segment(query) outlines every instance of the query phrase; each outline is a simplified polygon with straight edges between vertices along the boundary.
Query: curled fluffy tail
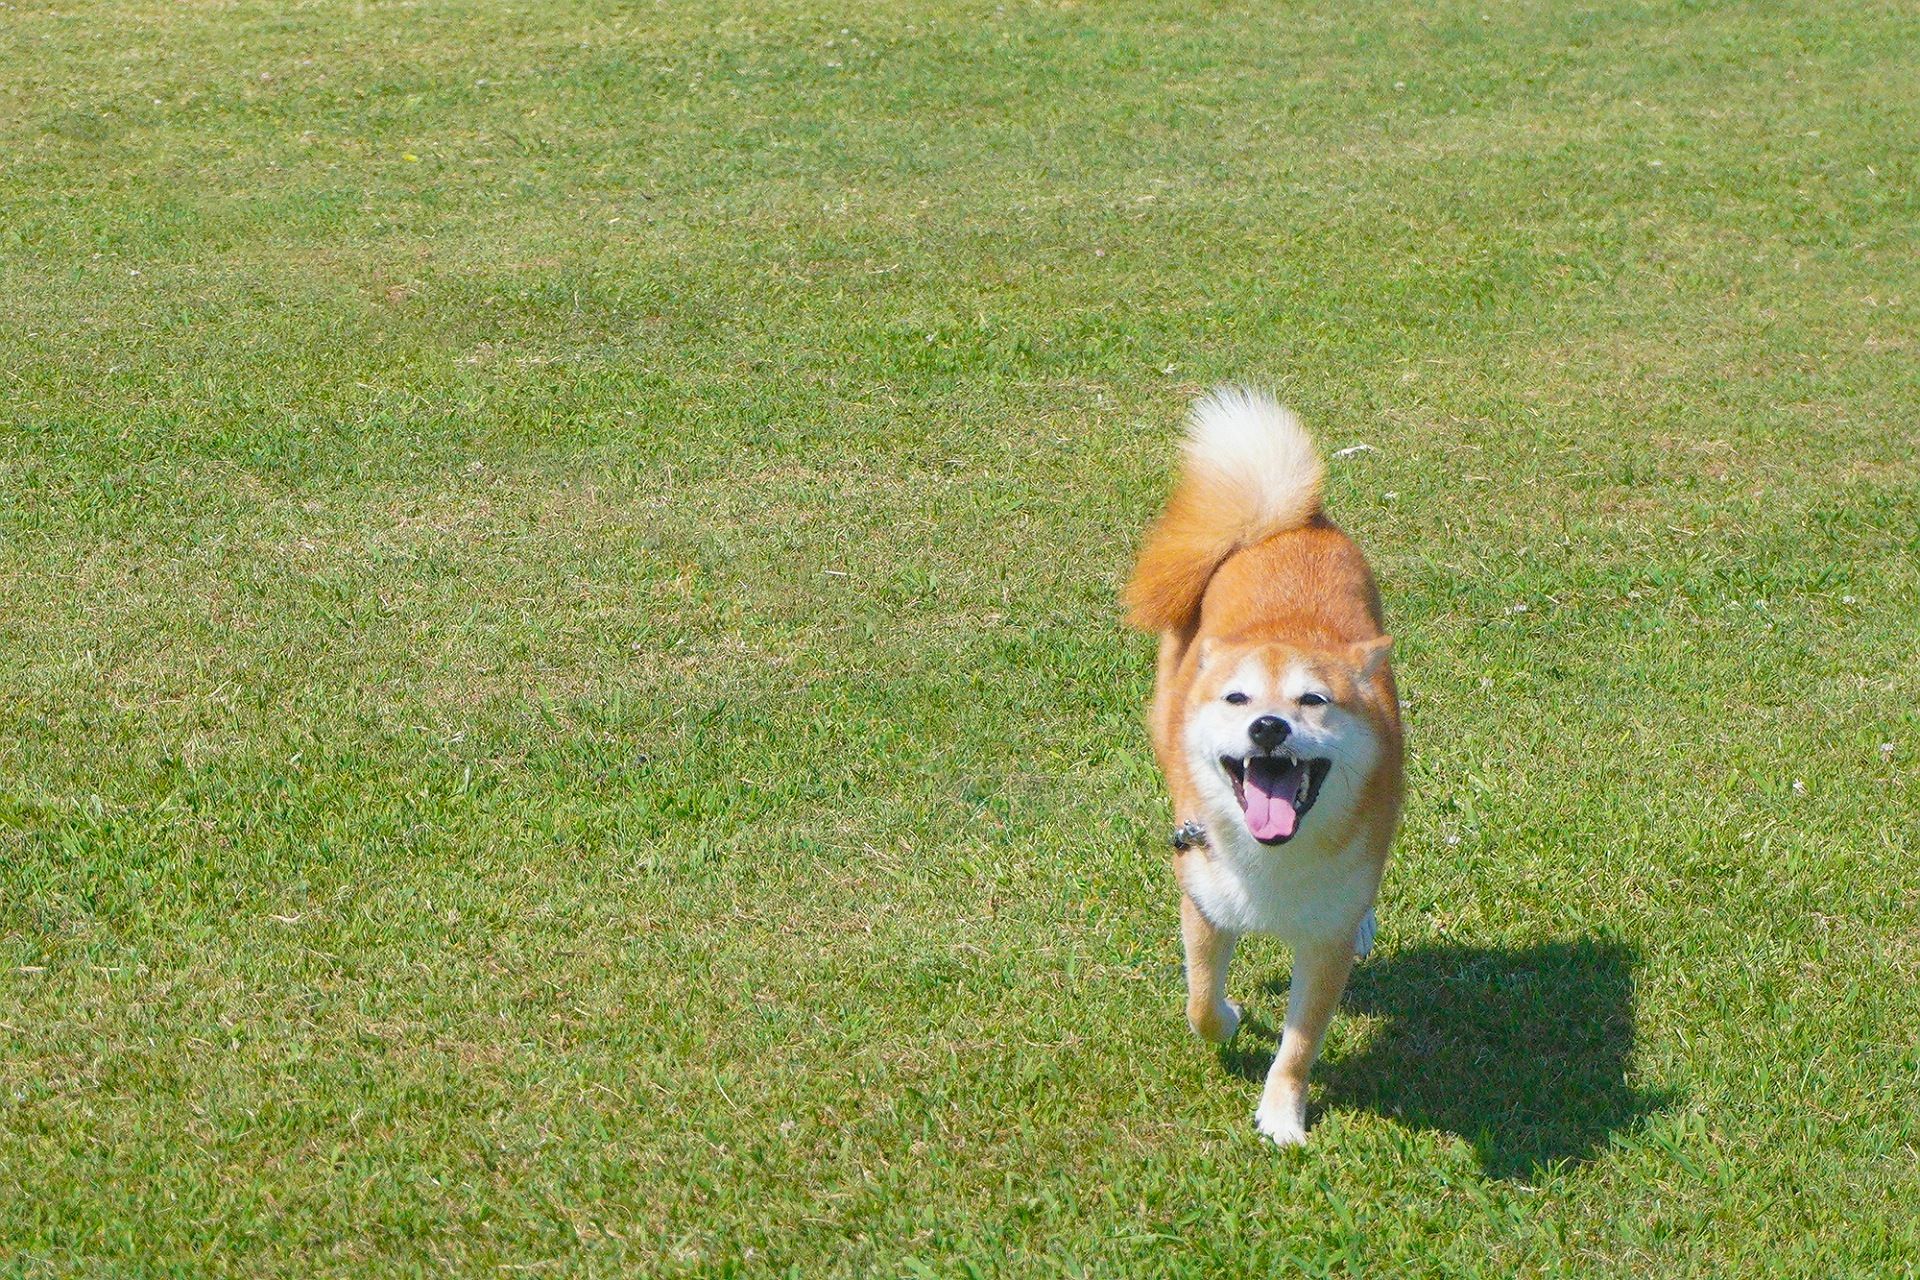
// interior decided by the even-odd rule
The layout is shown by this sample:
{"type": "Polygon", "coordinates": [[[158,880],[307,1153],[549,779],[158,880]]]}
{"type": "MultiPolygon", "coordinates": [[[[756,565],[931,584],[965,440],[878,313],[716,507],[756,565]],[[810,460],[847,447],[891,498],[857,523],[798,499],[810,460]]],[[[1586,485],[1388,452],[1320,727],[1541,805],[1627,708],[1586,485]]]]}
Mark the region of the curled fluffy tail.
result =
{"type": "Polygon", "coordinates": [[[1235,550],[1308,523],[1320,510],[1323,466],[1310,438],[1291,412],[1263,393],[1239,387],[1223,387],[1194,403],[1189,418],[1182,473],[1166,510],[1145,541],[1125,596],[1128,624],[1149,632],[1184,628],[1192,620],[1214,570],[1235,550]]]}

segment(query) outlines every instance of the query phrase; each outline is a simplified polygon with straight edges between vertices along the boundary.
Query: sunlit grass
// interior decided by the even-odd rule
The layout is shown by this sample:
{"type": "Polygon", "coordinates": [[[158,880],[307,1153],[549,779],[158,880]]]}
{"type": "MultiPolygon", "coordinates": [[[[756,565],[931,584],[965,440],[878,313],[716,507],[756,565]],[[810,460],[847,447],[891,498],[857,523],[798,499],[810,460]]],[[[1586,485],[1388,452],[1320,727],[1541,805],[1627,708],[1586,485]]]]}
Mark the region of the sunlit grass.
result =
{"type": "Polygon", "coordinates": [[[1915,33],[1898,7],[870,5],[853,14],[596,5],[136,3],[0,12],[0,1266],[18,1274],[1899,1275],[1915,1270],[1920,692],[1915,33]],[[1329,500],[1381,574],[1412,731],[1412,807],[1382,903],[1383,930],[1317,1070],[1313,1145],[1284,1157],[1255,1137],[1250,1113],[1283,1001],[1285,952],[1250,944],[1234,973],[1250,1029],[1217,1055],[1184,1030],[1164,806],[1141,724],[1152,645],[1119,629],[1114,591],[1163,491],[1185,400],[1224,377],[1275,384],[1334,450],[1329,500]]]}

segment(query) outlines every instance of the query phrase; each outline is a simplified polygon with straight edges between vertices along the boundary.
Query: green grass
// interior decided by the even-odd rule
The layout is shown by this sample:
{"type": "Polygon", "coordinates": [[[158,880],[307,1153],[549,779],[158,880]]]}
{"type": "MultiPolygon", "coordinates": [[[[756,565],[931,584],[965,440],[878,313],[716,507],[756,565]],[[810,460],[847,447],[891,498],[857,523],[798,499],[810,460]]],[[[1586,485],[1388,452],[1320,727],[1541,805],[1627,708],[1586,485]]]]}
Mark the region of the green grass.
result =
{"type": "Polygon", "coordinates": [[[12,1275],[1861,1275],[1920,1274],[1920,662],[1919,32],[1904,5],[967,3],[749,7],[24,0],[0,12],[0,1266],[12,1275]],[[1165,809],[1141,725],[1152,643],[1118,629],[1115,590],[1164,489],[1185,399],[1224,377],[1275,384],[1334,450],[1329,500],[1383,580],[1412,733],[1412,802],[1382,903],[1382,947],[1359,971],[1318,1072],[1312,1146],[1277,1154],[1249,1118],[1283,999],[1285,952],[1253,944],[1234,971],[1253,1025],[1219,1054],[1184,1029],[1165,809]]]}

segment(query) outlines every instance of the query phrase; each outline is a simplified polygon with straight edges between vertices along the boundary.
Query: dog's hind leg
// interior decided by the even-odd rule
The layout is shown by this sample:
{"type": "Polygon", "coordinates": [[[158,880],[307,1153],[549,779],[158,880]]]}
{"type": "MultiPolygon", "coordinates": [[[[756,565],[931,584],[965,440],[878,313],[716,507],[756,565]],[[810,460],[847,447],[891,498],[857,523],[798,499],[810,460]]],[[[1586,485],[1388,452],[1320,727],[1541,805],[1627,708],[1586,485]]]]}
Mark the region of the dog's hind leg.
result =
{"type": "Polygon", "coordinates": [[[1187,1014],[1190,1025],[1197,1034],[1209,1042],[1224,1043],[1232,1039],[1240,1024],[1242,1010],[1225,996],[1226,976],[1238,935],[1218,928],[1205,918],[1190,896],[1182,894],[1181,910],[1187,989],[1187,1014]]]}
{"type": "Polygon", "coordinates": [[[1307,1077],[1347,983],[1354,960],[1352,941],[1301,945],[1295,948],[1287,1014],[1280,1045],[1266,1080],[1255,1120],[1260,1131],[1282,1147],[1296,1145],[1306,1140],[1307,1077]]]}

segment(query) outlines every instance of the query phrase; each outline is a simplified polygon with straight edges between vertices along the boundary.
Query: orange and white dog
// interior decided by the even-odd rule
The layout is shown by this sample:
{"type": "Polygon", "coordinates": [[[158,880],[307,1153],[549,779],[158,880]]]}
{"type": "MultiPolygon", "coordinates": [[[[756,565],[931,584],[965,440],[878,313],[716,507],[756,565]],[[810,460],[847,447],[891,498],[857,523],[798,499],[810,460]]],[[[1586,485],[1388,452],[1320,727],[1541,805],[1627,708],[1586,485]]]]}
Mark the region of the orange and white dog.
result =
{"type": "Polygon", "coordinates": [[[1130,624],[1161,636],[1151,733],[1173,801],[1190,1026],[1204,1039],[1224,1043],[1238,1030],[1241,1009],[1225,997],[1225,978],[1236,939],[1249,931],[1276,935],[1292,947],[1293,967],[1284,1031],[1254,1118],[1260,1131],[1284,1147],[1306,1138],[1307,1078],[1357,956],[1372,943],[1372,907],[1403,804],[1403,739],[1378,593],[1361,550],[1322,512],[1322,464],[1308,435],[1286,408],[1253,391],[1225,387],[1195,403],[1190,419],[1182,474],[1165,512],[1146,540],[1125,596],[1130,624]]]}

